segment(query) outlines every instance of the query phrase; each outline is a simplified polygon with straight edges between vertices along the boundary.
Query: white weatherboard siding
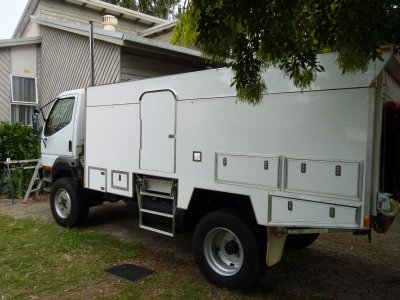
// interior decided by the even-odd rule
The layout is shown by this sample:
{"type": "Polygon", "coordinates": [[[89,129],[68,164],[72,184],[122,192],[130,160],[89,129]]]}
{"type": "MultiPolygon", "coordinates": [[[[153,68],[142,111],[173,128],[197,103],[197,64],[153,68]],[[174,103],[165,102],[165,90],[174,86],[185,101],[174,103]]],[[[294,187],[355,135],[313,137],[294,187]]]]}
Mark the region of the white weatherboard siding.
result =
{"type": "Polygon", "coordinates": [[[10,121],[10,104],[11,98],[10,83],[11,63],[11,59],[10,48],[2,48],[0,51],[0,121],[10,121]]]}
{"type": "Polygon", "coordinates": [[[122,55],[122,59],[121,78],[122,81],[143,79],[160,76],[189,72],[198,70],[200,67],[195,67],[179,64],[169,61],[162,60],[162,56],[160,59],[154,58],[150,58],[124,52],[122,55]]]}
{"type": "MultiPolygon", "coordinates": [[[[78,35],[42,26],[42,31],[43,39],[41,51],[41,63],[40,86],[41,103],[43,104],[48,102],[60,93],[64,91],[88,86],[89,82],[89,43],[88,38],[78,35]]],[[[112,83],[120,80],[120,47],[112,44],[99,41],[94,42],[95,64],[95,83],[98,84],[112,83]]]]}
{"type": "Polygon", "coordinates": [[[11,71],[12,75],[35,77],[37,76],[37,45],[26,45],[24,46],[11,48],[11,71]]]}

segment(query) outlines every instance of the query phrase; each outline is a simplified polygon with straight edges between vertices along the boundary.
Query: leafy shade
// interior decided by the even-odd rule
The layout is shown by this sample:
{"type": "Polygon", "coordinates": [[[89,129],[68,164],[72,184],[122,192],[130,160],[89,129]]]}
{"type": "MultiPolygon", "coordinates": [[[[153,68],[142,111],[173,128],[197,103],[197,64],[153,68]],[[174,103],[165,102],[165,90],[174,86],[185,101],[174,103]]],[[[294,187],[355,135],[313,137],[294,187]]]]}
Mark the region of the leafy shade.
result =
{"type": "MultiPolygon", "coordinates": [[[[18,160],[37,159],[40,155],[40,140],[33,133],[32,127],[23,125],[19,123],[11,124],[4,122],[0,122],[0,162],[5,161],[8,157],[12,160],[18,160]]],[[[19,168],[13,170],[11,174],[14,190],[19,197],[23,197],[28,186],[33,173],[33,169],[27,170],[19,168]]],[[[0,183],[2,186],[2,193],[9,197],[13,196],[11,193],[10,187],[7,179],[0,175],[0,180],[5,180],[0,183]]],[[[24,166],[23,165],[13,165],[13,168],[24,166]]],[[[0,164],[0,167],[3,168],[3,164],[0,164]]]]}
{"type": "Polygon", "coordinates": [[[35,136],[33,132],[32,127],[23,125],[19,123],[14,124],[10,124],[5,122],[0,122],[0,161],[5,161],[7,157],[13,160],[38,159],[40,153],[40,140],[35,136]]]}
{"type": "MultiPolygon", "coordinates": [[[[185,46],[196,46],[202,51],[204,56],[216,63],[226,63],[233,71],[233,81],[232,85],[236,85],[238,97],[254,105],[260,103],[266,87],[261,75],[264,68],[272,66],[280,68],[285,74],[291,78],[296,86],[303,89],[309,87],[317,73],[324,70],[317,60],[317,53],[323,49],[327,49],[338,52],[337,63],[344,73],[366,70],[368,62],[380,58],[379,46],[385,42],[389,26],[387,16],[397,8],[391,0],[288,0],[270,1],[248,0],[225,1],[219,0],[192,0],[185,14],[181,16],[173,34],[173,43],[185,46]]],[[[398,11],[390,20],[397,20],[398,11]]]]}
{"type": "Polygon", "coordinates": [[[133,10],[134,10],[150,15],[158,17],[165,19],[173,18],[176,10],[179,6],[180,0],[101,0],[103,1],[133,10]]]}

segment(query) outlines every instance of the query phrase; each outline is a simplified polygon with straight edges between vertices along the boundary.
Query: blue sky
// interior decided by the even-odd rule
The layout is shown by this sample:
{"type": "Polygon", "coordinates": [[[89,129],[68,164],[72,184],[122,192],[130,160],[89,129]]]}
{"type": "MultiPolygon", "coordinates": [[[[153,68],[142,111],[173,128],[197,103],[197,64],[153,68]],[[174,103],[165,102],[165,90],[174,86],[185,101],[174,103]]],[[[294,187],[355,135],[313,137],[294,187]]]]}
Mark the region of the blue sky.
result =
{"type": "Polygon", "coordinates": [[[26,4],[29,0],[0,0],[0,39],[7,39],[11,38],[15,28],[21,16],[26,4]]]}

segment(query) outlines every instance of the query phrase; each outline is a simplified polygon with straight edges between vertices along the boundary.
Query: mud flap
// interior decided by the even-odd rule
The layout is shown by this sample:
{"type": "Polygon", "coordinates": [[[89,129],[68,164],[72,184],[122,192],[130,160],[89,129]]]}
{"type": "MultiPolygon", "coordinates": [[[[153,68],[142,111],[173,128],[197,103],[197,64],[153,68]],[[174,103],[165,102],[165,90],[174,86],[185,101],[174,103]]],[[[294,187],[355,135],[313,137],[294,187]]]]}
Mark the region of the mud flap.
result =
{"type": "Polygon", "coordinates": [[[266,265],[269,267],[274,265],[278,263],[281,259],[283,252],[285,243],[287,236],[287,234],[283,234],[281,228],[273,227],[268,227],[267,231],[268,231],[267,253],[266,258],[266,265]]]}

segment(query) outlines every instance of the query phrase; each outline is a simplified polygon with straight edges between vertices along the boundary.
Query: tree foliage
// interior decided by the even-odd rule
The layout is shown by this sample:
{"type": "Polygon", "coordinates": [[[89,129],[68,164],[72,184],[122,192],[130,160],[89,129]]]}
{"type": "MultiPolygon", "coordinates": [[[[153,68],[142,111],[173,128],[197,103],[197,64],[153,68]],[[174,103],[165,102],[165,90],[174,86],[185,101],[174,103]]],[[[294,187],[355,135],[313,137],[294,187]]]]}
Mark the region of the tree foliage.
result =
{"type": "Polygon", "coordinates": [[[36,159],[40,156],[40,146],[39,139],[34,135],[32,127],[23,125],[19,123],[12,124],[5,122],[0,122],[0,161],[5,161],[7,157],[13,160],[36,159]]]}
{"type": "MultiPolygon", "coordinates": [[[[5,122],[0,122],[0,162],[4,161],[8,158],[15,160],[37,159],[40,155],[40,139],[34,135],[32,127],[23,125],[18,123],[14,124],[10,124],[5,122]]],[[[14,165],[12,166],[17,169],[12,171],[12,179],[14,190],[17,196],[22,198],[28,186],[34,170],[25,170],[19,167],[22,165],[14,165]]],[[[8,183],[7,178],[3,178],[3,164],[0,164],[0,180],[4,181],[0,183],[2,186],[2,193],[10,197],[11,193],[10,187],[8,183]]]]}
{"type": "Polygon", "coordinates": [[[399,1],[379,0],[285,0],[274,1],[244,0],[227,1],[218,0],[192,0],[185,11],[180,17],[172,38],[173,43],[185,46],[197,46],[205,56],[214,62],[227,64],[233,71],[233,82],[236,86],[238,97],[252,104],[259,104],[266,87],[261,75],[264,69],[271,66],[278,67],[293,80],[294,84],[302,89],[307,88],[323,68],[318,61],[317,54],[325,49],[338,52],[337,63],[344,73],[366,70],[368,62],[380,58],[379,46],[388,42],[399,42],[399,1]]]}
{"type": "Polygon", "coordinates": [[[179,10],[179,6],[180,0],[103,0],[103,1],[123,7],[141,12],[150,15],[165,19],[173,18],[179,10]]]}

